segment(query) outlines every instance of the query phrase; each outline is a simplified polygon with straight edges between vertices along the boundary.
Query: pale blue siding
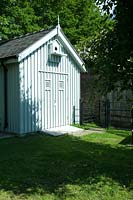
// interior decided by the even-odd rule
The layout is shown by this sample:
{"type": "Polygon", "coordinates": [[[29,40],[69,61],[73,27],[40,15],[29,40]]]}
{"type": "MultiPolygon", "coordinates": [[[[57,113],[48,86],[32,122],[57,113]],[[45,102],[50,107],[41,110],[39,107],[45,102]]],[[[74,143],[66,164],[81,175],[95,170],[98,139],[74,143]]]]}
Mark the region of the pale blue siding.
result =
{"type": "Polygon", "coordinates": [[[80,72],[79,68],[62,44],[60,46],[62,54],[61,59],[57,56],[53,56],[52,58],[49,58],[48,53],[48,46],[54,38],[53,39],[44,44],[38,49],[34,52],[21,61],[19,66],[20,98],[20,133],[34,132],[47,129],[53,127],[61,126],[71,124],[73,119],[73,105],[76,109],[76,122],[79,122],[79,110],[80,88],[80,72]]]}

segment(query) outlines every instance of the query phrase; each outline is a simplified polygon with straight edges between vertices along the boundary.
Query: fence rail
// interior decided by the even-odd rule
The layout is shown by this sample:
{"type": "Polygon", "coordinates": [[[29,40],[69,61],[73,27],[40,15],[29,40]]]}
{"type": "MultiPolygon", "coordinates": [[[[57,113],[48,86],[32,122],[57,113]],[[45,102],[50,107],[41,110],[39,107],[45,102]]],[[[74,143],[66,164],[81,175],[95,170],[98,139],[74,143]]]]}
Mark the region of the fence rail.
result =
{"type": "Polygon", "coordinates": [[[126,128],[130,129],[131,127],[131,112],[132,102],[111,102],[108,100],[104,101],[96,101],[92,103],[86,101],[80,101],[80,124],[86,123],[89,122],[94,122],[99,124],[105,127],[112,126],[118,127],[121,128],[126,128]]]}

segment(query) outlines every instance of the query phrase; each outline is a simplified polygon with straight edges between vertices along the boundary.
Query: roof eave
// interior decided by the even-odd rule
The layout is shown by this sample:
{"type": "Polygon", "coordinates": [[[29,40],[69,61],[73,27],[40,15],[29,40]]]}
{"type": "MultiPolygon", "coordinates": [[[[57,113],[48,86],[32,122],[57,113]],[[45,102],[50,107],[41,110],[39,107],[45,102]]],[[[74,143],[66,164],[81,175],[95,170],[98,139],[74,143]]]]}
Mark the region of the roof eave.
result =
{"type": "Polygon", "coordinates": [[[11,55],[13,56],[4,57],[0,58],[0,62],[2,62],[6,64],[17,63],[18,62],[18,58],[17,55],[11,55]]]}
{"type": "Polygon", "coordinates": [[[57,35],[57,33],[56,28],[51,31],[46,35],[37,41],[27,48],[18,54],[18,60],[19,62],[29,55],[30,54],[32,53],[41,46],[42,46],[42,44],[46,43],[46,42],[56,35],[57,35]]]}
{"type": "Polygon", "coordinates": [[[63,32],[61,28],[60,29],[58,28],[59,29],[58,32],[58,37],[60,38],[64,45],[71,54],[74,59],[78,65],[80,69],[82,72],[86,72],[85,65],[84,61],[83,61],[79,55],[70,42],[63,32]]]}
{"type": "Polygon", "coordinates": [[[18,60],[19,62],[29,55],[30,54],[32,53],[37,49],[43,44],[45,43],[55,36],[59,36],[58,37],[62,42],[64,46],[65,46],[72,56],[74,60],[75,60],[79,67],[82,72],[86,72],[85,65],[84,61],[82,60],[70,42],[64,34],[60,27],[61,26],[57,26],[56,28],[52,30],[46,35],[36,42],[29,47],[25,49],[25,50],[18,54],[18,60]]]}

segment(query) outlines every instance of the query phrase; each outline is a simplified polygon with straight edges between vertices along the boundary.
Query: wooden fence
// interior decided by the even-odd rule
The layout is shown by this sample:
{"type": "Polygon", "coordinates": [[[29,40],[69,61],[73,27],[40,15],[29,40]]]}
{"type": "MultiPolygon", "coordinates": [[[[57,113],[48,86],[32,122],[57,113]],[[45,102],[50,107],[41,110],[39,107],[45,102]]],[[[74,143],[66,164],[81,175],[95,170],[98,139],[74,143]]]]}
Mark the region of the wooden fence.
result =
{"type": "Polygon", "coordinates": [[[131,112],[132,102],[127,102],[125,101],[121,102],[115,101],[117,102],[111,102],[108,100],[104,101],[96,101],[92,103],[86,102],[88,101],[80,101],[80,124],[91,122],[95,122],[95,123],[99,124],[104,127],[112,126],[120,128],[125,128],[130,129],[131,127],[131,112]]]}

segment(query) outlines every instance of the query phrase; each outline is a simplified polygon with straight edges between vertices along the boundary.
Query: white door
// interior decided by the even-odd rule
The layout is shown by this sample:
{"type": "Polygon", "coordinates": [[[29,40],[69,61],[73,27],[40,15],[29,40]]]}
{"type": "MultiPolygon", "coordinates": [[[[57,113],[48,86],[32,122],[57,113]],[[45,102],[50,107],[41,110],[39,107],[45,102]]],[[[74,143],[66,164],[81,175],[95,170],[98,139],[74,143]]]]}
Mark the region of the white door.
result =
{"type": "Polygon", "coordinates": [[[67,99],[68,91],[68,85],[67,87],[68,81],[68,75],[59,73],[45,73],[45,81],[44,85],[45,89],[44,102],[44,113],[45,111],[44,119],[44,123],[45,129],[50,128],[62,126],[67,125],[68,121],[68,101],[67,103],[68,97],[67,99]]]}

